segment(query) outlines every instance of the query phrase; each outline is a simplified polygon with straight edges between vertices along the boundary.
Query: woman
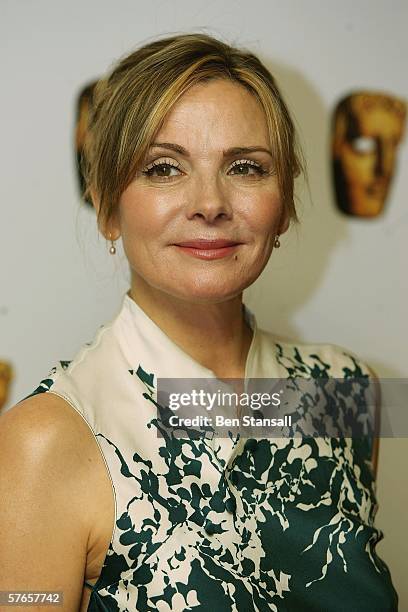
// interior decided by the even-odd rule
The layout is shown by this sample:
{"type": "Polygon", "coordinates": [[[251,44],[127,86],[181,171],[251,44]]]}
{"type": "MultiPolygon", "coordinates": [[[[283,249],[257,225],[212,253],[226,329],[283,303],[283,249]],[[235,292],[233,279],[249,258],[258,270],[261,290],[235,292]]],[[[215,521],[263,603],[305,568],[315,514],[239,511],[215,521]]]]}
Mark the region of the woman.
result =
{"type": "Polygon", "coordinates": [[[85,178],[98,216],[98,225],[115,256],[115,242],[121,237],[131,273],[131,285],[115,318],[99,329],[93,342],[86,344],[71,362],[60,362],[32,395],[22,401],[2,417],[2,490],[8,501],[2,517],[2,589],[63,591],[65,610],[288,610],[292,611],[397,610],[397,598],[386,566],[374,551],[381,534],[374,526],[375,502],[374,449],[349,438],[311,438],[227,436],[177,436],[163,430],[158,416],[157,387],[158,378],[204,378],[209,380],[266,378],[370,376],[367,366],[350,353],[332,345],[302,345],[282,340],[258,328],[254,314],[242,303],[242,292],[259,277],[295,215],[292,184],[301,169],[292,120],[272,76],[256,57],[201,33],[155,40],[122,59],[98,85],[86,148],[85,178]],[[10,530],[18,512],[17,531],[10,530]]]}

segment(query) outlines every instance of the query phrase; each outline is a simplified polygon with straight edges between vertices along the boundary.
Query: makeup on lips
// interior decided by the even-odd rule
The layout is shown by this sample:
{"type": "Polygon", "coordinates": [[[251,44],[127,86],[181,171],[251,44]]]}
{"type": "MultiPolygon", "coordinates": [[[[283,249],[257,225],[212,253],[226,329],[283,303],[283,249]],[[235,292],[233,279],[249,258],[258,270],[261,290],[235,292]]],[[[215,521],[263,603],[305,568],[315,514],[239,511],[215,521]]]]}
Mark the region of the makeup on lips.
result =
{"type": "Polygon", "coordinates": [[[199,240],[184,241],[173,245],[181,251],[198,258],[210,260],[225,257],[237,250],[241,243],[224,239],[213,240],[197,239],[199,240]]]}

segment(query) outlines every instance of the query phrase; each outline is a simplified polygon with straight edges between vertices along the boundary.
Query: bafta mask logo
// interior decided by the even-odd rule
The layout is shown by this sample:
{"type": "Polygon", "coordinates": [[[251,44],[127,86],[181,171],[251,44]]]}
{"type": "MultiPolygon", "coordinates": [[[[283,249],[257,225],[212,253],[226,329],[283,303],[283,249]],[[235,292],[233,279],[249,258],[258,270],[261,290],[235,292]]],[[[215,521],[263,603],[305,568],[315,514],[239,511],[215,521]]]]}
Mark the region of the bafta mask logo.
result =
{"type": "Polygon", "coordinates": [[[333,158],[333,176],[337,205],[343,213],[360,217],[376,217],[382,212],[385,204],[395,170],[398,147],[403,137],[406,114],[406,105],[404,101],[382,93],[368,92],[364,91],[354,93],[341,100],[335,111],[333,122],[332,154],[333,158]]]}

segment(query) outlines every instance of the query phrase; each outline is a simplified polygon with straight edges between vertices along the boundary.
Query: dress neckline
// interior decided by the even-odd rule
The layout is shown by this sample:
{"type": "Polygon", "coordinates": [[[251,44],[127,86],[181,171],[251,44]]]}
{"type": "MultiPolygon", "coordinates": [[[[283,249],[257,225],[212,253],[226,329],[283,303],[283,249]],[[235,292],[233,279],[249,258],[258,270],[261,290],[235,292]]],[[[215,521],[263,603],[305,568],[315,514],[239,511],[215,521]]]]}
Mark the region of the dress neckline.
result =
{"type": "MultiPolygon", "coordinates": [[[[176,355],[191,366],[191,370],[197,373],[197,377],[212,378],[218,378],[214,371],[204,366],[197,361],[190,355],[167,334],[160,327],[135,301],[129,294],[130,288],[125,294],[123,298],[122,310],[125,310],[131,318],[138,329],[139,334],[143,334],[146,342],[156,344],[165,354],[176,355]]],[[[255,315],[249,307],[244,303],[242,304],[245,319],[252,331],[252,340],[247,355],[245,367],[245,379],[253,376],[253,366],[259,343],[259,330],[255,315]]]]}

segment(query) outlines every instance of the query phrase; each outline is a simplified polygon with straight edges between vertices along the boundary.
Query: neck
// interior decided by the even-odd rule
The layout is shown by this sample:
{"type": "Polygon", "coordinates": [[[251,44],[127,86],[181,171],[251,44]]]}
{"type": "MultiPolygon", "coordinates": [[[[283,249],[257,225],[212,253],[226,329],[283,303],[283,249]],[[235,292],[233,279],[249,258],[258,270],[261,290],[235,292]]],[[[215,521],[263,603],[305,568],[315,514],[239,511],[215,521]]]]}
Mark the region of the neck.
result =
{"type": "Polygon", "coordinates": [[[196,303],[178,298],[153,288],[138,280],[137,285],[133,282],[130,290],[129,295],[162,330],[167,336],[196,361],[203,366],[213,371],[218,378],[244,378],[247,357],[252,339],[253,333],[249,325],[245,320],[242,299],[242,293],[227,300],[216,303],[196,303]]]}

